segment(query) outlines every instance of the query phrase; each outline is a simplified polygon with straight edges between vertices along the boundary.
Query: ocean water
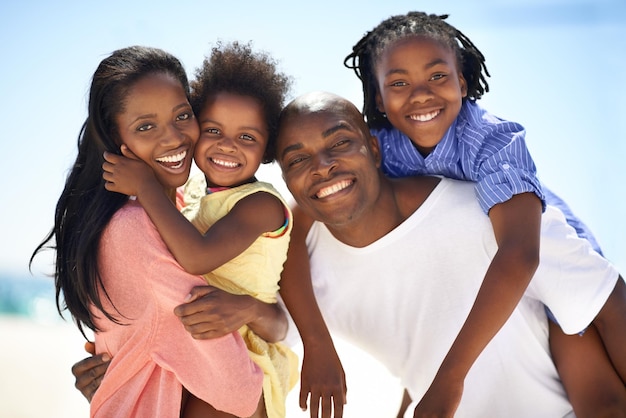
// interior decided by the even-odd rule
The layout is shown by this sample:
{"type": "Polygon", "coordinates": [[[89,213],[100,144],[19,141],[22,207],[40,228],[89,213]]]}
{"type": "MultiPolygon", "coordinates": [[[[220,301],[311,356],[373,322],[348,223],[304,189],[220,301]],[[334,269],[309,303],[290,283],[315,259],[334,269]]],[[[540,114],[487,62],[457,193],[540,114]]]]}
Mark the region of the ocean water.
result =
{"type": "Polygon", "coordinates": [[[55,296],[54,282],[52,278],[44,277],[11,275],[10,273],[0,273],[0,315],[8,315],[28,318],[38,322],[60,322],[64,320],[58,312],[56,307],[55,296]]]}

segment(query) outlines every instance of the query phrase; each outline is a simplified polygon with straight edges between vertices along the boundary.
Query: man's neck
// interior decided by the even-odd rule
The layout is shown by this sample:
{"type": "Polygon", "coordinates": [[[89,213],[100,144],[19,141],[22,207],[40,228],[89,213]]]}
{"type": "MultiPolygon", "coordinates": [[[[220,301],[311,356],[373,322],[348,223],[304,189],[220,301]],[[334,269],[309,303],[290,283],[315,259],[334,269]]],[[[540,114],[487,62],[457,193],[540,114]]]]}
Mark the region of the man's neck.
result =
{"type": "Polygon", "coordinates": [[[365,210],[349,222],[339,225],[326,225],[334,237],[345,244],[355,247],[364,247],[371,244],[386,235],[401,224],[420,207],[439,183],[439,178],[423,176],[399,179],[385,179],[382,183],[378,199],[365,210]]]}

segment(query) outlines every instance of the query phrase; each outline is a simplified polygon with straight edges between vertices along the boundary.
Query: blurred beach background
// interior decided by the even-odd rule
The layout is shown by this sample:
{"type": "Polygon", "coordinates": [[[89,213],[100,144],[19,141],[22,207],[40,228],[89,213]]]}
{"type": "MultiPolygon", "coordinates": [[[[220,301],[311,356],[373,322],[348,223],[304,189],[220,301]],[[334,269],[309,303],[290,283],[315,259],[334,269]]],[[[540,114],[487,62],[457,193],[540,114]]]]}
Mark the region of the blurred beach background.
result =
{"type": "MultiPolygon", "coordinates": [[[[596,234],[608,259],[626,272],[626,174],[622,168],[626,152],[626,135],[621,122],[626,111],[626,4],[623,0],[485,0],[479,3],[455,0],[365,2],[320,0],[313,2],[273,1],[205,2],[120,1],[101,2],[28,0],[0,3],[0,54],[2,61],[0,84],[0,115],[2,147],[6,156],[0,168],[3,195],[0,212],[0,418],[75,418],[88,416],[88,402],[74,389],[70,366],[84,357],[82,337],[70,320],[62,320],[56,311],[52,281],[52,251],[37,256],[30,273],[27,265],[32,251],[52,226],[55,205],[76,152],[77,135],[85,117],[89,80],[99,61],[117,48],[138,44],[160,47],[178,56],[191,76],[217,40],[253,40],[253,48],[268,51],[279,60],[281,69],[295,78],[293,96],[312,90],[326,90],[345,96],[361,107],[361,85],[351,70],[342,67],[343,60],[363,34],[389,16],[415,10],[450,15],[448,21],[470,38],[486,56],[490,90],[479,102],[494,114],[523,124],[527,130],[527,141],[542,180],[563,197],[596,234]]],[[[364,353],[340,340],[336,341],[346,367],[349,389],[345,417],[393,417],[402,392],[396,380],[364,353]]],[[[276,165],[264,166],[259,177],[274,184],[289,198],[276,165]]],[[[307,417],[298,408],[298,387],[288,398],[289,417],[307,417]]]]}

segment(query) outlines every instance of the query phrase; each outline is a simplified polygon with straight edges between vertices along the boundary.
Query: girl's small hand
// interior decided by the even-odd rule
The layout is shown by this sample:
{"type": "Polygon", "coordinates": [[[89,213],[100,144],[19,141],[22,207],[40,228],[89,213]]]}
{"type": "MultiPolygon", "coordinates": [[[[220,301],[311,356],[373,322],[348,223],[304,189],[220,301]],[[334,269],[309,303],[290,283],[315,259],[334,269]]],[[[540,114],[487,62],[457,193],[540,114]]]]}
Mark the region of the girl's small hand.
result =
{"type": "Polygon", "coordinates": [[[116,192],[131,196],[140,196],[143,191],[151,187],[161,187],[152,170],[147,164],[137,158],[133,152],[123,144],[121,148],[122,156],[106,152],[104,154],[104,162],[102,166],[105,183],[105,188],[110,191],[116,192]]]}
{"type": "Polygon", "coordinates": [[[140,160],[128,147],[127,145],[123,144],[122,145],[120,148],[122,155],[128,158],[136,160],[140,160]]]}

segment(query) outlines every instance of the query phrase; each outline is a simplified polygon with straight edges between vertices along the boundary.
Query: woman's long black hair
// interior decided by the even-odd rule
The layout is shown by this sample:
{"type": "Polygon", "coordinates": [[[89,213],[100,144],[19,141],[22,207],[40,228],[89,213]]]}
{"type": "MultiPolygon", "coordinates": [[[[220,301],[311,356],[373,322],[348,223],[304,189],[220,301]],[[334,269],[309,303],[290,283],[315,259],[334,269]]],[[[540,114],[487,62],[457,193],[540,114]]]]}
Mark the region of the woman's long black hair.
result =
{"type": "Polygon", "coordinates": [[[64,309],[69,310],[76,324],[84,336],[84,326],[97,332],[90,309],[91,304],[104,313],[107,318],[115,322],[120,322],[104,309],[98,289],[105,290],[99,274],[98,253],[102,232],[115,212],[127,201],[127,196],[105,190],[102,175],[103,153],[106,151],[119,154],[119,135],[115,119],[124,109],[126,96],[135,82],[149,74],[166,73],[178,79],[189,97],[189,85],[185,70],[177,58],[160,49],[138,46],[116,50],[100,63],[93,76],[89,95],[88,116],[80,131],[78,139],[78,154],[66,180],[65,186],[56,206],[53,229],[33,252],[30,261],[41,251],[47,248],[56,249],[54,277],[56,292],[56,304],[60,315],[64,309]]]}

